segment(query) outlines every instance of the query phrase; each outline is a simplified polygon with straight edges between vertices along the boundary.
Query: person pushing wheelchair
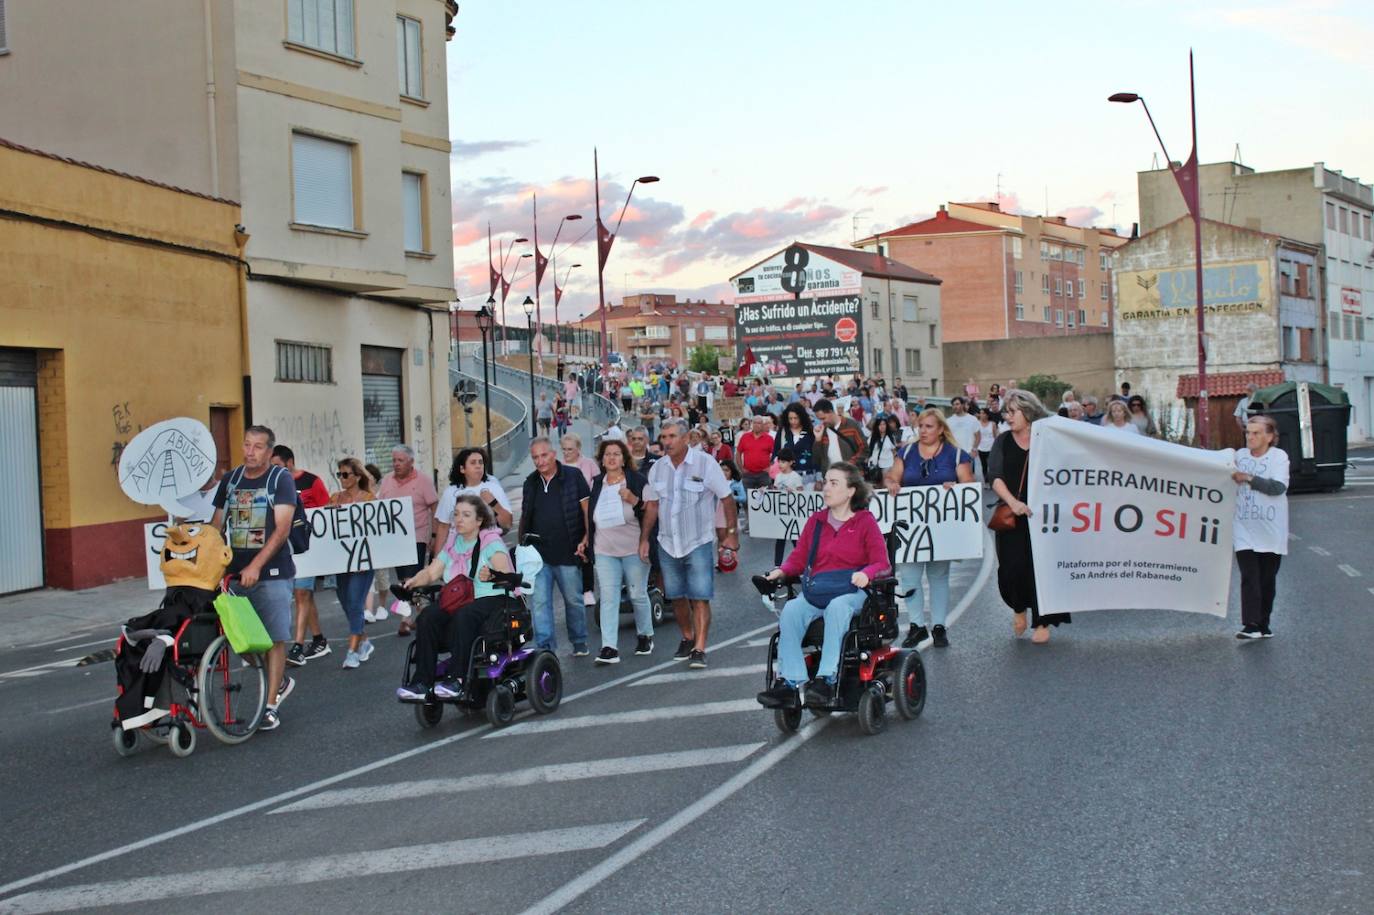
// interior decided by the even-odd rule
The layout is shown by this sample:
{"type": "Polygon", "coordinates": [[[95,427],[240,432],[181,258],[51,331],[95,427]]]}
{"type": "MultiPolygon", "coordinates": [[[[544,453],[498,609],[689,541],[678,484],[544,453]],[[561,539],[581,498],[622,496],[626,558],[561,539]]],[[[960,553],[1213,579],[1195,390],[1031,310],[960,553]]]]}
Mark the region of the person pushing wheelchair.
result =
{"type": "Polygon", "coordinates": [[[802,593],[787,602],[781,613],[778,638],[779,681],[759,695],[759,702],[770,707],[796,707],[799,703],[798,691],[807,678],[807,669],[801,643],[811,622],[823,615],[825,622],[821,656],[815,676],[805,688],[806,704],[824,706],[833,702],[842,641],[852,618],[862,609],[866,596],[863,588],[890,568],[884,537],[873,514],[866,509],[872,494],[858,466],[838,461],[826,470],[822,491],[825,508],[808,518],[795,547],[781,565],[766,575],[767,580],[801,577],[802,593]]]}

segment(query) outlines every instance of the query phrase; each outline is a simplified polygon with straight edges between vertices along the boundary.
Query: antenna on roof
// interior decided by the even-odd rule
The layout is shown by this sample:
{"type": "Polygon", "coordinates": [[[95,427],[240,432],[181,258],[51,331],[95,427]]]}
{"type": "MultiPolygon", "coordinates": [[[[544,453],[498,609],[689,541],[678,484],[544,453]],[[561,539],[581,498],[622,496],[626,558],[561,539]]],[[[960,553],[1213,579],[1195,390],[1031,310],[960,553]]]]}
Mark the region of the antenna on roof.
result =
{"type": "Polygon", "coordinates": [[[1002,173],[998,172],[996,175],[996,195],[993,201],[998,204],[1000,209],[1001,189],[1000,191],[1002,173]]]}
{"type": "Polygon", "coordinates": [[[1240,145],[1237,141],[1235,145],[1233,156],[1233,161],[1238,164],[1244,164],[1243,162],[1240,145]]]}
{"type": "Polygon", "coordinates": [[[1159,163],[1158,152],[1152,154],[1151,170],[1159,170],[1159,163]]]}

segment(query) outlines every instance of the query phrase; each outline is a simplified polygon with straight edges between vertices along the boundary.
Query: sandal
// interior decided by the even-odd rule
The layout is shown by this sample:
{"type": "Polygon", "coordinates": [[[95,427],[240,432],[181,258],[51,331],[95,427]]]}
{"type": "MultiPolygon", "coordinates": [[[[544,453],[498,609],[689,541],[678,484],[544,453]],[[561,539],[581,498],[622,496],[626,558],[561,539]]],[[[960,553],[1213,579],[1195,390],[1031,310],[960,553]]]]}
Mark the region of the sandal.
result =
{"type": "Polygon", "coordinates": [[[414,628],[413,623],[409,619],[401,621],[397,631],[397,637],[407,637],[413,634],[414,628]]]}
{"type": "Polygon", "coordinates": [[[1019,637],[1023,635],[1027,628],[1027,614],[1023,611],[1018,613],[1013,613],[1013,629],[1014,637],[1019,637]]]}

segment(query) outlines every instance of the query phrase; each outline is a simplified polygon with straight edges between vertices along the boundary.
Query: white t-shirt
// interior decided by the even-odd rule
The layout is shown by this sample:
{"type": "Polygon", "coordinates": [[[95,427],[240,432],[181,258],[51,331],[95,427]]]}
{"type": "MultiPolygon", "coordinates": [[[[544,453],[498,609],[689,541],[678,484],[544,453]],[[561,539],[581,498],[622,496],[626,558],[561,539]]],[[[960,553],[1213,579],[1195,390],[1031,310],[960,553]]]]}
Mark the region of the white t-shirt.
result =
{"type": "Polygon", "coordinates": [[[990,421],[986,424],[979,424],[980,437],[977,450],[984,453],[990,452],[998,433],[995,424],[990,421]]]}
{"type": "Polygon", "coordinates": [[[1101,428],[1113,432],[1130,436],[1143,434],[1136,424],[1128,421],[1121,426],[1117,426],[1111,423],[1105,421],[1101,424],[1101,428]]]}
{"type": "Polygon", "coordinates": [[[954,436],[959,447],[966,452],[972,452],[974,448],[974,438],[980,427],[977,418],[969,414],[951,414],[946,420],[954,436]]]}
{"type": "MultiPolygon", "coordinates": [[[[1254,490],[1249,484],[1241,484],[1238,491],[1233,533],[1235,551],[1247,549],[1259,552],[1287,555],[1288,550],[1288,506],[1286,493],[1278,496],[1269,496],[1254,490]]],[[[1235,458],[1237,470],[1253,476],[1289,484],[1289,461],[1287,453],[1278,447],[1272,445],[1262,457],[1256,458],[1246,449],[1237,450],[1235,458]]]]}
{"type": "Polygon", "coordinates": [[[453,485],[447,487],[441,497],[434,515],[435,521],[451,525],[454,511],[458,497],[465,494],[478,495],[484,488],[507,512],[512,510],[508,496],[499,481],[492,476],[475,487],[460,487],[453,485]]]}

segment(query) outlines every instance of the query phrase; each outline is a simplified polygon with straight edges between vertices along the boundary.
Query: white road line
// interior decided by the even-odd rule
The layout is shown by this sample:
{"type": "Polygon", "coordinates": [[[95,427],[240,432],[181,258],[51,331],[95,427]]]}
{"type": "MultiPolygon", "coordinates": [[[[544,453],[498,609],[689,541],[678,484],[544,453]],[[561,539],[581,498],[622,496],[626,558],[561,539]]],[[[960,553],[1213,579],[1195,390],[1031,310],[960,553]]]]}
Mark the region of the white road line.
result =
{"type": "MultiPolygon", "coordinates": [[[[21,645],[10,646],[14,648],[31,648],[46,647],[77,639],[88,637],[98,627],[90,626],[81,631],[59,638],[44,641],[36,643],[29,643],[21,645]]],[[[106,624],[102,624],[103,628],[109,629],[110,627],[106,624]]],[[[107,640],[113,641],[113,636],[107,640]]]]}
{"type": "Polygon", "coordinates": [[[109,705],[113,710],[114,700],[114,696],[112,695],[89,701],[49,710],[45,710],[45,714],[51,715],[101,704],[109,705]]]}
{"type": "Polygon", "coordinates": [[[786,739],[729,779],[658,826],[644,834],[526,910],[524,915],[544,915],[558,911],[670,838],[753,782],[802,746],[834,718],[812,719],[794,738],[786,739]]]}
{"type": "Polygon", "coordinates": [[[74,650],[81,648],[99,645],[114,649],[117,637],[107,637],[105,638],[96,640],[54,649],[54,653],[59,653],[74,650]]]}
{"type": "MultiPolygon", "coordinates": [[[[291,800],[356,777],[442,748],[459,741],[483,734],[491,729],[487,723],[471,729],[437,740],[254,802],[185,824],[176,828],[0,885],[0,896],[83,868],[127,855],[291,800]]],[[[674,666],[680,662],[670,660],[564,697],[563,705],[674,666]]],[[[771,625],[754,629],[718,643],[716,648],[723,648],[758,635],[771,629],[771,625]]]]}
{"type": "Polygon", "coordinates": [[[1357,569],[1347,564],[1339,564],[1338,568],[1348,576],[1351,577],[1361,577],[1361,572],[1357,569]]]}
{"type": "Polygon", "coordinates": [[[525,721],[487,734],[485,739],[512,736],[520,736],[596,726],[604,726],[716,715],[760,710],[756,699],[744,699],[652,708],[585,716],[544,718],[525,721]]]}
{"type": "Polygon", "coordinates": [[[1299,535],[1290,532],[1288,536],[1290,541],[1298,541],[1302,539],[1299,535]]]}
{"type": "Polygon", "coordinates": [[[273,815],[308,810],[410,799],[488,789],[556,783],[739,762],[766,744],[759,742],[707,749],[593,760],[573,763],[546,765],[508,772],[480,774],[455,778],[423,780],[325,792],[272,811],[273,815]]]}
{"type": "Polygon", "coordinates": [[[186,873],[166,874],[37,891],[0,901],[0,913],[33,913],[63,911],[241,891],[247,888],[309,884],[338,879],[395,874],[463,864],[522,859],[530,856],[597,849],[615,842],[645,822],[639,819],[529,833],[493,836],[316,857],[301,860],[271,862],[186,873]]]}
{"type": "Polygon", "coordinates": [[[1328,557],[1332,554],[1323,547],[1317,546],[1309,546],[1308,549],[1312,552],[1321,556],[1328,557]]]}
{"type": "Polygon", "coordinates": [[[0,678],[34,676],[39,675],[53,669],[76,666],[80,658],[68,658],[57,661],[9,671],[0,672],[0,678]]]}
{"type": "Polygon", "coordinates": [[[708,668],[701,670],[692,670],[676,673],[657,674],[640,680],[630,685],[637,687],[667,683],[685,682],[704,678],[741,676],[745,675],[762,676],[765,672],[765,666],[756,664],[751,665],[732,667],[708,668]]]}
{"type": "Polygon", "coordinates": [[[1374,587],[1371,587],[1367,589],[1372,594],[1374,594],[1374,587]]]}
{"type": "Polygon", "coordinates": [[[771,640],[771,636],[763,638],[753,639],[735,646],[739,648],[757,648],[767,646],[771,640]]]}

